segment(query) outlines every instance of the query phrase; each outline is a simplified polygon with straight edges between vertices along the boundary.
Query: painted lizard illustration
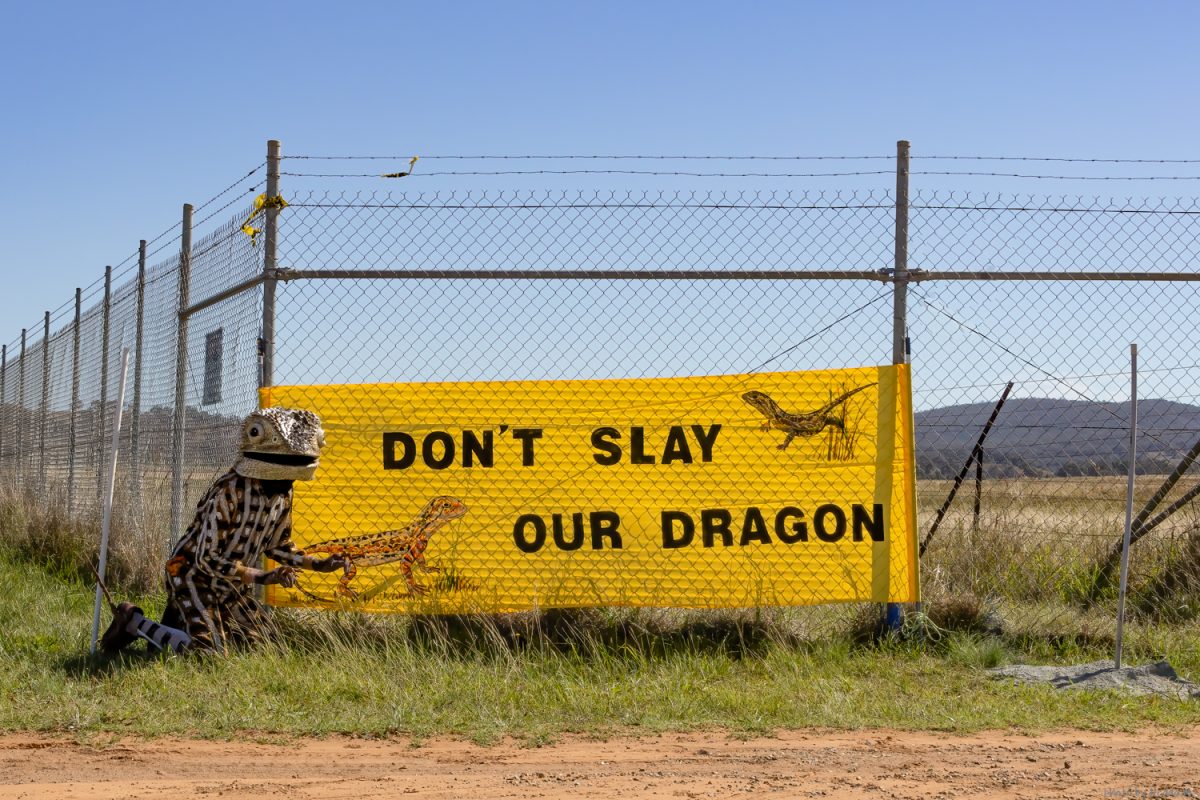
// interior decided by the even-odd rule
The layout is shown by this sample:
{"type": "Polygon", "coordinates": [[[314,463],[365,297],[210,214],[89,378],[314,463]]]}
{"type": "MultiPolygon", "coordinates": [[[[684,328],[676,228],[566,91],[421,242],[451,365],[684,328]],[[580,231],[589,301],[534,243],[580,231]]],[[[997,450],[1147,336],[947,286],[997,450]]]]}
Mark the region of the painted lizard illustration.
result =
{"type": "Polygon", "coordinates": [[[843,430],[845,429],[844,419],[830,414],[833,409],[854,395],[878,384],[872,383],[845,392],[814,411],[798,414],[786,412],[777,402],[764,392],[752,391],[743,394],[742,399],[765,416],[767,421],[762,426],[763,430],[777,429],[785,432],[787,436],[778,449],[783,450],[797,437],[812,437],[831,425],[843,430]]]}
{"type": "Polygon", "coordinates": [[[256,642],[269,638],[273,628],[255,594],[255,585],[275,584],[294,586],[297,567],[326,572],[344,568],[344,559],[336,554],[319,560],[297,549],[291,541],[293,481],[314,478],[325,436],[318,415],[304,409],[264,408],[249,415],[242,424],[239,456],[230,471],[217,478],[198,505],[194,519],[173,549],[166,565],[167,606],[160,624],[146,618],[138,608],[127,602],[116,605],[113,621],[102,640],[104,651],[113,654],[142,636],[161,649],[228,653],[230,645],[256,642]],[[281,565],[269,571],[258,568],[262,557],[272,558],[281,565]]]}
{"type": "Polygon", "coordinates": [[[439,495],[428,502],[413,521],[402,528],[373,533],[345,537],[324,542],[306,548],[307,554],[321,553],[343,558],[345,566],[336,591],[340,595],[353,598],[358,594],[348,586],[357,573],[357,566],[375,566],[399,561],[410,594],[425,594],[430,590],[412,577],[414,564],[423,572],[439,572],[440,568],[428,566],[425,560],[425,551],[433,534],[447,523],[464,515],[468,508],[457,498],[439,495]]]}

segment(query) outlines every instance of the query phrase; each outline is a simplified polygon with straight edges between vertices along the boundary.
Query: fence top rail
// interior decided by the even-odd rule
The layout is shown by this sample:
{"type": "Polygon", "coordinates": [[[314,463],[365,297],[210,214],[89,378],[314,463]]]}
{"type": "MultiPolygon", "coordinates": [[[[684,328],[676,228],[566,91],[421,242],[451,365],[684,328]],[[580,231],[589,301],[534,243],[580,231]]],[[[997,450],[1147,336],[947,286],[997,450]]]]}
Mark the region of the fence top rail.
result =
{"type": "MultiPolygon", "coordinates": [[[[888,283],[893,281],[893,270],[887,268],[875,270],[691,270],[556,270],[552,269],[496,270],[461,269],[424,270],[350,269],[300,269],[280,267],[272,271],[271,277],[281,281],[320,280],[488,280],[510,281],[531,280],[593,281],[693,281],[726,280],[744,281],[867,280],[888,283]]],[[[1029,281],[1200,282],[1200,273],[1179,272],[1025,271],[1018,270],[954,271],[913,269],[908,272],[909,281],[1029,281]]],[[[210,307],[256,287],[267,279],[266,274],[260,274],[187,306],[178,312],[181,318],[187,318],[210,307]]]]}
{"type": "Polygon", "coordinates": [[[945,280],[950,281],[1062,281],[1165,282],[1200,282],[1200,272],[1130,271],[1004,270],[935,270],[909,269],[909,279],[915,281],[945,280]]]}
{"type": "MultiPolygon", "coordinates": [[[[279,267],[273,276],[279,280],[397,279],[403,280],[742,280],[870,280],[889,282],[893,280],[893,269],[857,270],[832,269],[816,270],[743,270],[631,269],[624,270],[566,269],[481,270],[477,269],[377,269],[325,268],[311,269],[279,267]]],[[[912,281],[949,280],[954,281],[1103,281],[1200,282],[1200,272],[1024,270],[940,270],[910,269],[907,277],[912,281]]]]}
{"type": "Polygon", "coordinates": [[[628,269],[624,270],[604,269],[529,269],[507,270],[449,269],[392,270],[388,269],[298,269],[281,267],[274,272],[278,280],[396,279],[419,280],[815,280],[863,280],[890,281],[890,270],[744,270],[628,269]]]}

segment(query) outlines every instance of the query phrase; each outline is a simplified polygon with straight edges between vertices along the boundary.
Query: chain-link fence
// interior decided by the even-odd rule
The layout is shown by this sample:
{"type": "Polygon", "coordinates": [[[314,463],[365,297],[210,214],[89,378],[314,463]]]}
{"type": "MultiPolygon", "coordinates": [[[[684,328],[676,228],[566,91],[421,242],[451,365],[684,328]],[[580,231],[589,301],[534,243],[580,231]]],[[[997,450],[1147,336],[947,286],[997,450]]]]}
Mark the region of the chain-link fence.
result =
{"type": "MultiPolygon", "coordinates": [[[[83,293],[78,316],[73,305],[51,315],[49,340],[38,327],[6,346],[0,382],[0,469],[7,480],[83,516],[96,513],[121,347],[135,350],[120,473],[129,523],[150,540],[165,542],[187,520],[171,520],[172,489],[184,517],[212,478],[232,462],[237,422],[255,404],[266,352],[274,384],[545,380],[739,374],[863,366],[893,362],[897,313],[903,312],[913,372],[923,590],[927,601],[981,607],[998,626],[1032,635],[1111,630],[1114,599],[1108,564],[1124,525],[1129,416],[1128,344],[1138,342],[1141,355],[1136,511],[1143,507],[1200,440],[1199,365],[1191,346],[1200,282],[1200,207],[1192,200],[1151,202],[937,193],[847,192],[601,192],[591,191],[387,192],[293,189],[283,185],[287,208],[266,208],[278,221],[273,263],[265,259],[266,241],[241,229],[248,213],[208,208],[208,219],[220,223],[189,250],[138,273],[133,266],[83,293]],[[897,260],[897,205],[907,220],[907,262],[897,260]],[[186,331],[182,404],[176,398],[179,331],[186,331]],[[897,309],[894,288],[907,285],[907,302],[897,309]],[[180,292],[181,261],[191,278],[180,292]]],[[[1130,607],[1149,638],[1164,626],[1190,625],[1200,614],[1200,529],[1190,502],[1197,480],[1186,471],[1134,530],[1130,607]]]]}

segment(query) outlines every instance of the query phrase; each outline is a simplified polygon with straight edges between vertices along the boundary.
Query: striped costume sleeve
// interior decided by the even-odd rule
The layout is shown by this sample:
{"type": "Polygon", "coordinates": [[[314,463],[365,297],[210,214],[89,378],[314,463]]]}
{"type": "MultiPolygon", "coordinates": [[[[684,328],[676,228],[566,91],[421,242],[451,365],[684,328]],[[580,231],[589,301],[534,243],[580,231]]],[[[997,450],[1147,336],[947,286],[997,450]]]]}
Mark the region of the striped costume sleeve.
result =
{"type": "Polygon", "coordinates": [[[296,548],[291,539],[292,531],[291,498],[289,494],[287,503],[275,530],[267,554],[272,559],[281,564],[292,566],[303,566],[304,553],[296,548]]]}
{"type": "Polygon", "coordinates": [[[191,534],[193,550],[191,562],[202,572],[215,576],[231,578],[237,573],[250,536],[253,531],[247,511],[249,498],[240,476],[228,475],[215,483],[201,503],[191,534]]]}

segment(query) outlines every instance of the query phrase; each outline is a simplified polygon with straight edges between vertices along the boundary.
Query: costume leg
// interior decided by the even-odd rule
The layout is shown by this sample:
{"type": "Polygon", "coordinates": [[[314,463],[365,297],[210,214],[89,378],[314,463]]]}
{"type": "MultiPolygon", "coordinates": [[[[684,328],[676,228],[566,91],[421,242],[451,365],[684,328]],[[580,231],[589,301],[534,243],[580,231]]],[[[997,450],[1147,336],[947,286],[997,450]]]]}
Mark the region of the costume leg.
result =
{"type": "Polygon", "coordinates": [[[242,645],[254,645],[275,639],[276,629],[266,611],[253,595],[247,593],[231,593],[222,598],[222,607],[226,624],[232,641],[242,645]]]}
{"type": "Polygon", "coordinates": [[[168,606],[162,623],[185,630],[190,639],[187,648],[188,652],[203,651],[227,654],[222,611],[210,584],[204,577],[193,572],[182,570],[168,577],[168,606]]]}
{"type": "Polygon", "coordinates": [[[130,632],[141,635],[159,650],[169,650],[178,653],[191,644],[191,637],[183,630],[151,620],[139,614],[131,624],[130,632]]]}
{"type": "Polygon", "coordinates": [[[99,645],[102,651],[109,655],[114,655],[136,640],[140,636],[150,642],[151,646],[159,650],[169,649],[178,653],[190,643],[190,638],[187,633],[174,627],[158,623],[146,617],[140,608],[128,602],[122,602],[113,609],[113,619],[109,627],[100,638],[99,645]]]}

